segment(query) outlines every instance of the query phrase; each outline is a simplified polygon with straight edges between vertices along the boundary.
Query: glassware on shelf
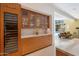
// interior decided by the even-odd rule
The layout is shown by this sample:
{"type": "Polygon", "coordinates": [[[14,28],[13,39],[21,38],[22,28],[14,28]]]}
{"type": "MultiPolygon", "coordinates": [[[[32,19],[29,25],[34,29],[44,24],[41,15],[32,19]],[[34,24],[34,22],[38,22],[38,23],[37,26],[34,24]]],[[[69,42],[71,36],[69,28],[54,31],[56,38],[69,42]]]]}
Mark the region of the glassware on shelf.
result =
{"type": "Polygon", "coordinates": [[[40,18],[38,14],[36,17],[36,27],[39,28],[40,28],[40,18]]]}
{"type": "Polygon", "coordinates": [[[22,28],[28,28],[28,26],[29,14],[28,10],[22,9],[22,28]]]}
{"type": "Polygon", "coordinates": [[[23,28],[27,28],[29,25],[29,29],[33,30],[33,34],[37,34],[35,35],[42,34],[47,34],[48,33],[47,28],[48,30],[48,16],[47,16],[40,14],[30,11],[25,13],[24,13],[22,17],[22,20],[23,28]]]}
{"type": "Polygon", "coordinates": [[[47,21],[47,17],[46,17],[42,15],[40,20],[42,21],[40,21],[41,25],[42,30],[43,28],[43,33],[46,34],[47,32],[48,25],[46,24],[48,24],[47,21]]]}
{"type": "Polygon", "coordinates": [[[27,17],[23,17],[22,20],[22,26],[23,24],[22,28],[27,28],[28,26],[28,18],[27,17]]]}
{"type": "Polygon", "coordinates": [[[31,14],[30,19],[30,28],[35,28],[36,23],[35,19],[36,21],[35,16],[36,15],[31,14]]]}

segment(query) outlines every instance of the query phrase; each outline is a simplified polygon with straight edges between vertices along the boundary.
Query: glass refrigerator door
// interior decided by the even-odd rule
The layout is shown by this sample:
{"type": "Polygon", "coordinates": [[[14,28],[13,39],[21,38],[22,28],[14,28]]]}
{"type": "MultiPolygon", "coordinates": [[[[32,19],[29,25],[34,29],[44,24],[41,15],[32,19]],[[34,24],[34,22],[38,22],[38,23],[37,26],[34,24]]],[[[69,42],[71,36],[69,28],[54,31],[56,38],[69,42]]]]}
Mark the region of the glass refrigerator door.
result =
{"type": "Polygon", "coordinates": [[[16,14],[9,13],[5,13],[4,16],[4,47],[5,51],[4,49],[5,54],[11,53],[16,51],[17,49],[18,51],[18,18],[16,14]]]}

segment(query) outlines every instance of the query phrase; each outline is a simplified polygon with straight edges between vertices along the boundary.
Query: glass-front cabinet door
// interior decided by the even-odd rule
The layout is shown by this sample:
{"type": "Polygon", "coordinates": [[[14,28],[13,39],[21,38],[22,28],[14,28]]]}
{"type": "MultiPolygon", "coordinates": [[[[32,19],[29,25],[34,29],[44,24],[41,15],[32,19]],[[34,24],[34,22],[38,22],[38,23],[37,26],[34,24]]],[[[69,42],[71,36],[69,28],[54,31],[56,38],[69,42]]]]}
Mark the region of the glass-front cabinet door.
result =
{"type": "Polygon", "coordinates": [[[23,9],[22,10],[22,29],[28,28],[29,26],[29,14],[27,10],[23,9]]]}
{"type": "Polygon", "coordinates": [[[4,16],[4,40],[5,44],[4,42],[4,48],[5,54],[8,54],[16,51],[17,49],[18,51],[18,18],[16,14],[9,13],[5,13],[4,16]]]}

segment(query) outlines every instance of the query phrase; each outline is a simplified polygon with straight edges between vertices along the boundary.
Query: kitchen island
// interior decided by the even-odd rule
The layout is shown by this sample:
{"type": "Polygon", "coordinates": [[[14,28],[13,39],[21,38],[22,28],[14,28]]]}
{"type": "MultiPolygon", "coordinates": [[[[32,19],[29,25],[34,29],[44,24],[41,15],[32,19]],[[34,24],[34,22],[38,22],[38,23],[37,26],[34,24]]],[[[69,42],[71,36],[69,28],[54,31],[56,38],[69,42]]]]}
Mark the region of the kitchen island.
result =
{"type": "MultiPolygon", "coordinates": [[[[55,46],[57,49],[58,50],[55,52],[59,53],[57,51],[60,51],[62,53],[61,56],[63,55],[66,56],[70,56],[74,55],[75,56],[79,56],[79,39],[77,38],[73,38],[75,39],[55,39],[55,46]]],[[[58,55],[58,54],[57,53],[57,55],[58,55]]]]}

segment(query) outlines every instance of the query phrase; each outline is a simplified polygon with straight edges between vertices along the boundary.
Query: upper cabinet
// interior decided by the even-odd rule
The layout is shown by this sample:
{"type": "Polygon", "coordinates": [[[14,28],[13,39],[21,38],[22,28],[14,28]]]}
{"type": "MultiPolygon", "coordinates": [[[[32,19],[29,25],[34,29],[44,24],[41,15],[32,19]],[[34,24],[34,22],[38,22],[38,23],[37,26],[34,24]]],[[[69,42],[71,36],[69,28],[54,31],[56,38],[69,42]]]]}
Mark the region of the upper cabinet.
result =
{"type": "MultiPolygon", "coordinates": [[[[26,31],[33,34],[46,34],[48,29],[48,30],[50,25],[49,25],[49,16],[41,14],[36,12],[33,12],[34,11],[26,10],[26,9],[22,9],[22,29],[27,29],[28,31],[26,31]],[[29,30],[28,29],[29,29],[29,30]]],[[[25,33],[25,32],[23,34],[25,33]]]]}

